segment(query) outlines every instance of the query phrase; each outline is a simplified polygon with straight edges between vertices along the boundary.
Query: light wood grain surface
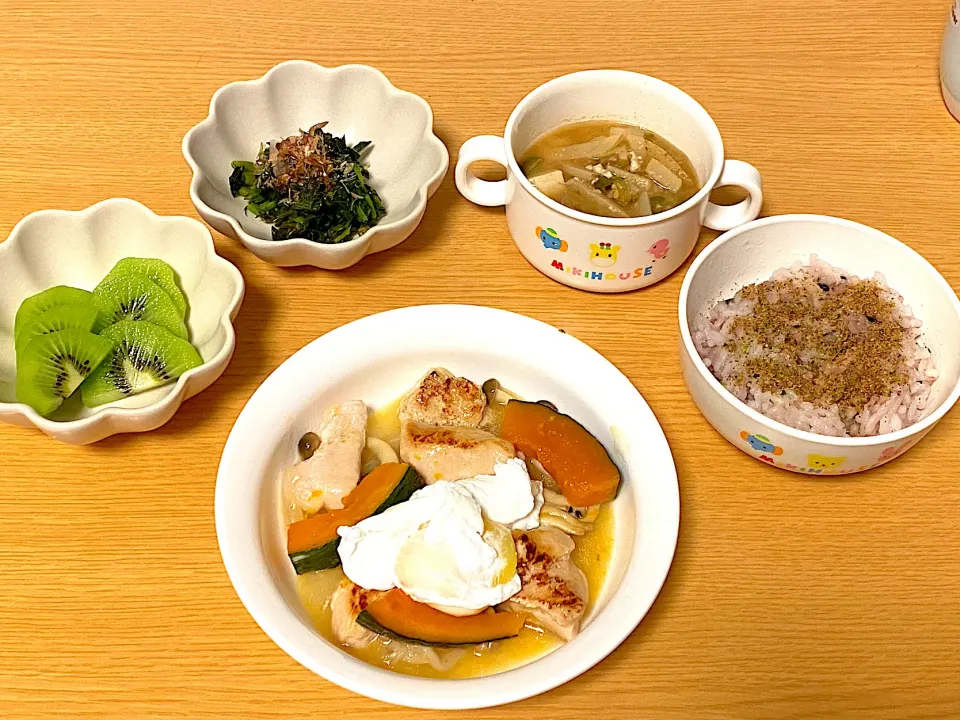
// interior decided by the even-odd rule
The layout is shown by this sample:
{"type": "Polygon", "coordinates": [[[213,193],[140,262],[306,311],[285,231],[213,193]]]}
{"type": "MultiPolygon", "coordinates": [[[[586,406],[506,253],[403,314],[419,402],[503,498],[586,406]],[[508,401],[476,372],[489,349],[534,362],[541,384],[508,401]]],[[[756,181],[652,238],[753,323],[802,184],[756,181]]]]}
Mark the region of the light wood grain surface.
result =
{"type": "MultiPolygon", "coordinates": [[[[422,303],[469,302],[515,310],[563,328],[601,351],[643,391],[671,441],[680,476],[683,516],[676,561],[658,602],[635,633],[602,664],[557,691],[511,706],[472,713],[476,718],[955,718],[960,716],[960,473],[956,457],[960,412],[952,412],[914,451],[880,470],[836,481],[802,479],[752,462],[713,431],[689,399],[678,369],[676,304],[684,267],[667,281],[634,294],[598,297],[554,284],[522,261],[507,232],[502,210],[474,207],[457,194],[450,173],[431,202],[422,226],[407,242],[345,271],[281,270],[258,261],[235,242],[216,235],[218,251],[242,270],[249,290],[237,321],[239,348],[225,376],[154,433],[116,437],[82,449],[59,444],[32,430],[0,426],[0,716],[7,718],[454,718],[460,713],[424,713],[382,705],[341,690],[300,667],[262,633],[236,597],[220,562],[213,522],[214,481],[222,445],[240,408],[267,374],[302,345],[338,325],[385,309],[422,303]]],[[[765,214],[812,212],[843,216],[886,230],[925,255],[957,289],[960,285],[960,131],[940,101],[936,65],[947,0],[758,0],[685,2],[400,2],[84,2],[0,2],[0,238],[26,213],[43,208],[79,209],[110,196],[131,196],[163,214],[196,215],[188,197],[189,171],[179,152],[182,134],[205,116],[211,93],[230,80],[256,77],[281,60],[303,57],[323,64],[368,63],[433,105],[438,133],[452,153],[471,135],[501,132],[510,110],[529,90],[557,74],[592,67],[616,67],[654,74],[690,92],[714,115],[730,156],[753,162],[765,177],[765,214]]]]}

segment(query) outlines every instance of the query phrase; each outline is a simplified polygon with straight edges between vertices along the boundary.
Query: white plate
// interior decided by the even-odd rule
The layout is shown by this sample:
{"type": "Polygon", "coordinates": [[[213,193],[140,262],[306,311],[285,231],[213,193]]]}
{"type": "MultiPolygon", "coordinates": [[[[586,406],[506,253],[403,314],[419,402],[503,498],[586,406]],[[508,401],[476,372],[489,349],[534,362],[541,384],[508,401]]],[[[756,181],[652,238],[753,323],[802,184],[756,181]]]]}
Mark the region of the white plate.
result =
{"type": "Polygon", "coordinates": [[[216,486],[216,529],[225,567],[242,601],[259,625],[281,648],[306,667],[342,687],[384,702],[429,709],[468,709],[503,704],[545,692],[581,674],[614,650],[633,630],[649,610],[665,580],[674,555],[679,525],[679,489],[671,452],[657,420],[637,390],[611,363],[586,345],[555,328],[524,316],[488,308],[450,305],[410,307],[371,316],[336,329],[297,352],[268,377],[243,409],[224,448],[216,486]],[[361,397],[371,408],[397,399],[434,365],[480,382],[493,376],[526,399],[545,398],[589,428],[612,453],[625,479],[615,504],[616,536],[611,569],[603,592],[578,638],[536,661],[499,675],[467,680],[434,680],[411,677],[372,667],[333,646],[314,629],[296,594],[294,573],[285,553],[285,533],[279,510],[279,476],[282,469],[296,460],[296,442],[330,404],[361,397]]]}

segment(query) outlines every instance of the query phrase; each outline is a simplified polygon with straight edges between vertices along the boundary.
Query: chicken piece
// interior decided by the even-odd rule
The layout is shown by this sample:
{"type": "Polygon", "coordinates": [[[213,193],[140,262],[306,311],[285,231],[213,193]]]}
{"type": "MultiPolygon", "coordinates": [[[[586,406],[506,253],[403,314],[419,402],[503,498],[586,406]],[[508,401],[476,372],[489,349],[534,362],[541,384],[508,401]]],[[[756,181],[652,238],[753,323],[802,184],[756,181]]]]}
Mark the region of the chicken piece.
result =
{"type": "Polygon", "coordinates": [[[454,481],[482,475],[492,475],[497,464],[505,462],[515,456],[513,444],[475,427],[439,427],[411,421],[404,424],[401,431],[400,446],[400,458],[414,467],[428,485],[440,480],[454,481]]]}
{"type": "Polygon", "coordinates": [[[587,580],[584,574],[572,561],[571,554],[575,547],[573,540],[563,532],[552,528],[542,528],[537,530],[514,533],[517,555],[517,571],[521,581],[521,590],[499,607],[506,610],[530,613],[544,628],[569,641],[578,634],[581,619],[585,611],[589,593],[587,580]]]}
{"type": "Polygon", "coordinates": [[[339,509],[343,507],[342,498],[355,488],[359,481],[361,469],[361,456],[366,440],[367,409],[363,401],[353,400],[331,407],[325,411],[323,421],[319,432],[320,444],[312,457],[296,464],[287,470],[284,477],[284,489],[288,502],[307,514],[324,509],[339,509]]]}
{"type": "Polygon", "coordinates": [[[345,646],[358,648],[367,646],[376,638],[376,634],[358,624],[356,620],[360,613],[372,599],[382,594],[382,592],[366,590],[356,585],[348,579],[344,577],[330,598],[331,620],[331,628],[335,638],[345,646]]]}
{"type": "Polygon", "coordinates": [[[444,368],[435,368],[426,374],[417,385],[403,400],[399,409],[399,417],[402,424],[411,421],[429,425],[477,427],[480,423],[486,403],[486,398],[480,387],[467,379],[455,376],[444,368]]]}

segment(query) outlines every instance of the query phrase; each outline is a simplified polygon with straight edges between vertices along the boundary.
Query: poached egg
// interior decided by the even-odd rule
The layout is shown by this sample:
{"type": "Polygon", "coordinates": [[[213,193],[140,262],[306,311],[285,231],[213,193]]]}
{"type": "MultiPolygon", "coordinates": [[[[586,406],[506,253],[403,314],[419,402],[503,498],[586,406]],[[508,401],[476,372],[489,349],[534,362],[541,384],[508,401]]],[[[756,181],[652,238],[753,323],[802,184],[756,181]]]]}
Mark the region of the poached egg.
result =
{"type": "Polygon", "coordinates": [[[482,475],[459,481],[439,481],[417,491],[406,501],[351,527],[340,527],[339,553],[344,572],[352,582],[367,590],[387,590],[398,587],[413,599],[454,615],[472,614],[505,601],[518,592],[521,586],[516,570],[516,551],[511,529],[529,530],[539,526],[539,513],[543,504],[542,483],[531,480],[522,459],[513,458],[496,466],[493,475],[482,475]]]}

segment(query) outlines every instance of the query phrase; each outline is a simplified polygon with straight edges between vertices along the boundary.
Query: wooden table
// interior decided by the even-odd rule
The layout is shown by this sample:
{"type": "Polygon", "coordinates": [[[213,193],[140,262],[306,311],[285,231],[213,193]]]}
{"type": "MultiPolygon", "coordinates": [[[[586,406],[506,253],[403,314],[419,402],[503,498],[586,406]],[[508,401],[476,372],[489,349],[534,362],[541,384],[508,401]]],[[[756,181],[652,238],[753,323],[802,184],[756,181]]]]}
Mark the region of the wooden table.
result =
{"type": "MultiPolygon", "coordinates": [[[[240,408],[267,374],[306,342],[345,322],[402,305],[462,301],[505,308],[560,326],[605,354],[643,391],[672,443],[680,477],[683,519],[674,567],[658,601],[637,631],[601,665],[558,690],[514,706],[477,712],[477,718],[954,718],[960,716],[960,471],[955,450],[960,433],[960,412],[954,411],[909,455],[875,472],[836,481],[793,477],[749,459],[711,430],[686,393],[678,368],[676,304],[683,271],[651,289],[618,296],[587,295],[551,282],[522,261],[507,232],[502,210],[477,208],[458,196],[450,174],[430,204],[422,226],[406,243],[345,271],[282,270],[260,262],[234,242],[217,235],[217,247],[247,278],[247,296],[237,321],[238,352],[223,378],[154,433],[115,437],[86,448],[58,444],[35,431],[0,426],[0,714],[5,718],[197,718],[460,717],[394,708],[347,693],[300,667],[262,633],[237,599],[220,562],[213,522],[214,482],[221,449],[240,408]]],[[[5,0],[0,9],[0,145],[3,157],[0,238],[25,214],[43,208],[80,209],[106,197],[131,196],[163,214],[194,215],[179,140],[205,114],[212,92],[231,80],[258,76],[284,58],[307,58],[324,64],[369,63],[432,104],[438,133],[452,153],[472,134],[501,132],[510,111],[528,91],[553,76],[588,67],[618,67],[654,74],[687,90],[713,113],[731,156],[755,163],[765,179],[765,214],[809,212],[844,216],[884,229],[921,252],[960,288],[960,126],[949,117],[938,95],[937,58],[947,1],[918,3],[820,0],[652,2],[333,2],[201,3],[172,0],[133,10],[130,3],[5,0]]]]}

